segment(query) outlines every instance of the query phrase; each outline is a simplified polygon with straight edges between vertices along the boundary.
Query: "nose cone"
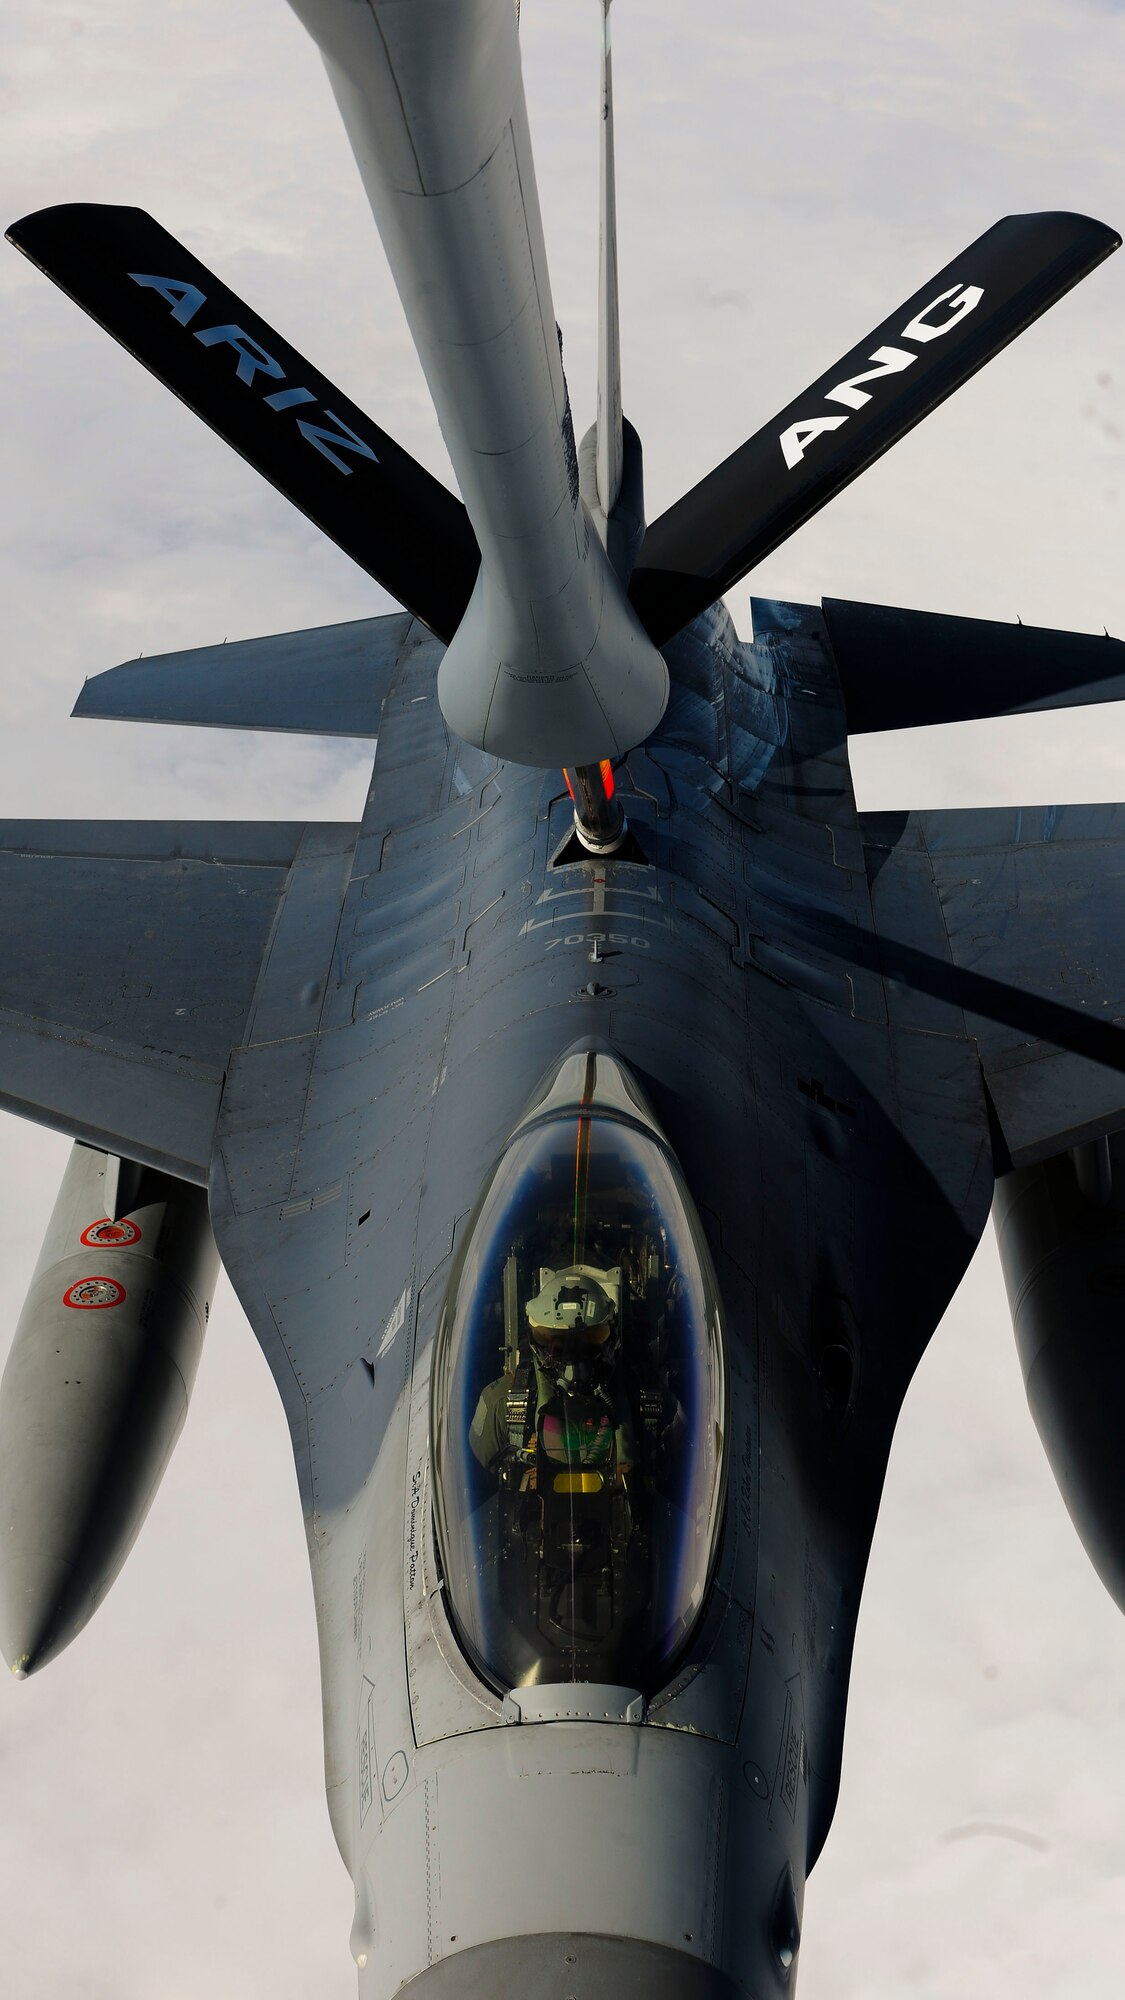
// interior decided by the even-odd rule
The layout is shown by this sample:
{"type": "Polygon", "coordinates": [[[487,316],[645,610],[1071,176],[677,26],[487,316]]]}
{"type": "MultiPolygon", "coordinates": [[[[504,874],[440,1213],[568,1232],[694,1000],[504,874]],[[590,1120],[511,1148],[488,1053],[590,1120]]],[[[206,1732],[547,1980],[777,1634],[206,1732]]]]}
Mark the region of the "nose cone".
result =
{"type": "Polygon", "coordinates": [[[54,1558],[33,1540],[19,1549],[11,1548],[0,1557],[0,1651],[16,1679],[24,1679],[62,1651],[85,1625],[95,1605],[91,1594],[68,1562],[54,1558]]]}
{"type": "Polygon", "coordinates": [[[497,1940],[458,1952],[430,1968],[403,1988],[403,2000],[496,2000],[497,1995],[518,1994],[521,2000],[595,2000],[748,2000],[745,1991],[733,1978],[689,1953],[636,1939],[553,1933],[497,1940]]]}

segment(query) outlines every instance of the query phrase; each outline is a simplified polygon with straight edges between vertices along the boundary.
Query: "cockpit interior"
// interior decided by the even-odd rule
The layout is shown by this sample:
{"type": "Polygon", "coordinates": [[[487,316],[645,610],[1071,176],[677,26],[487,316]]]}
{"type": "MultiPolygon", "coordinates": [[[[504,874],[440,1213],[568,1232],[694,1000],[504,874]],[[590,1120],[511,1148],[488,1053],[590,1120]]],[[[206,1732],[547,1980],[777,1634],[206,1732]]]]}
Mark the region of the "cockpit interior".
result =
{"type": "Polygon", "coordinates": [[[726,1427],[726,1378],[721,1307],[709,1249],[680,1169],[637,1083],[612,1055],[585,1051],[564,1059],[508,1142],[465,1233],[439,1326],[432,1382],[435,1521],[449,1608],[469,1659],[500,1690],[542,1682],[592,1681],[652,1690],[666,1680],[700,1612],[713,1566],[721,1517],[726,1427]]]}

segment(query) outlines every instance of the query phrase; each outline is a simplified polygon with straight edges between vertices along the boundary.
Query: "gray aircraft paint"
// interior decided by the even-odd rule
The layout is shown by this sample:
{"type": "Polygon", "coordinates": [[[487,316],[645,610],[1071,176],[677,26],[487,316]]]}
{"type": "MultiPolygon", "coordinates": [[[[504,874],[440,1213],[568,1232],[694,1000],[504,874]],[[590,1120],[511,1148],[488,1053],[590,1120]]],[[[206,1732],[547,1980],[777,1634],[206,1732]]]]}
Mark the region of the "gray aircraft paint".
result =
{"type": "Polygon", "coordinates": [[[18,1677],[37,1670],[72,1641],[111,1587],[141,1527],[186,1418],[219,1264],[202,1190],[76,1144],[70,1157],[0,1385],[0,1646],[18,1677]]]}
{"type": "MultiPolygon", "coordinates": [[[[739,645],[718,610],[669,651],[674,695],[662,727],[618,774],[647,862],[564,861],[571,811],[558,779],[501,765],[451,738],[435,701],[433,648],[403,646],[382,708],[375,773],[361,826],[257,831],[269,944],[242,1002],[212,1147],[211,1208],[219,1248],[277,1378],[293,1436],[320,1621],[329,1802],[338,1841],[358,1884],[356,1951],[373,1996],[492,1936],[558,1934],[572,1922],[566,1870],[584,1807],[551,1819],[560,1848],[525,1896],[485,1893],[470,1832],[481,1801],[514,1870],[532,1838],[543,1849],[545,1800],[603,1770],[622,1823],[589,1894],[612,1901],[625,1935],[737,1974],[777,1978],[770,1917],[779,1880],[800,1884],[828,1829],[837,1788],[848,1664],[868,1539],[901,1393],[987,1219],[993,1156],[979,1062],[958,1002],[884,976],[871,949],[957,954],[957,925],[923,850],[1020,831],[1006,814],[857,818],[846,763],[846,722],[822,614],[757,601],[753,645],[739,645]],[[608,1722],[512,1725],[462,1660],[434,1582],[427,1485],[427,1357],[451,1251],[490,1166],[553,1057],[579,1042],[610,1046],[645,1079],[710,1236],[731,1331],[733,1479],[724,1548],[708,1612],[679,1675],[616,1749],[608,1722]],[[660,1849],[639,1870],[626,1860],[640,1826],[665,1826],[671,1798],[677,1842],[701,1858],[669,1903],[660,1849]],[[525,1767],[543,1730],[566,1732],[566,1748],[525,1767]]],[[[1050,1153],[1120,1103],[1118,1073],[1046,1043],[1020,1069],[1020,1095],[1004,1110],[1010,1030],[983,1024],[1012,1148],[1050,1153]]],[[[1096,918],[1091,852],[1116,825],[1116,809],[1085,808],[1030,828],[1025,864],[1055,904],[1096,918]]],[[[72,902],[84,860],[29,827],[7,830],[9,899],[25,880],[44,924],[72,902]]],[[[1008,919],[1002,967],[1045,993],[1034,898],[1008,919]]],[[[184,1102],[185,1079],[143,1069],[143,1103],[154,1134],[184,1102]]],[[[205,856],[253,852],[250,829],[180,829],[177,848],[205,856]]],[[[120,827],[73,834],[69,846],[129,852],[120,827]]],[[[143,881],[182,876],[149,831],[143,881]]],[[[1125,972],[1120,944],[1100,959],[1110,1013],[1125,972]]],[[[197,912],[214,862],[187,864],[197,912]]],[[[204,1067],[191,1087],[199,1119],[214,1102],[204,1067]]]]}
{"type": "Polygon", "coordinates": [[[442,668],[438,689],[445,718],[464,739],[527,764],[583,765],[625,751],[654,727],[668,698],[665,667],[619,589],[578,487],[576,449],[548,276],[520,70],[516,19],[508,0],[441,0],[422,14],[398,6],[359,9],[343,0],[296,0],[295,9],[319,45],[391,265],[483,559],[477,586],[442,668]]]}
{"type": "MultiPolygon", "coordinates": [[[[757,602],[754,645],[739,646],[718,612],[671,652],[674,696],[662,728],[619,774],[648,863],[563,861],[570,811],[558,780],[500,765],[451,739],[435,702],[433,653],[404,648],[383,708],[377,766],[363,823],[297,841],[243,1029],[229,1055],[212,1168],[212,1216],[223,1258],[275,1372],[293,1431],[321,1628],[329,1795],[337,1838],[356,1877],[364,1992],[384,1993],[452,1950],[522,1929],[537,1936],[564,1930],[570,1817],[555,1821],[561,1846],[539,1889],[490,1902],[466,1833],[479,1800],[512,1846],[544,1839],[543,1798],[595,1758],[627,1759],[610,1792],[637,1834],[650,1775],[704,1872],[678,1875],[680,1902],[647,1892],[664,1865],[624,1869],[624,1822],[598,1877],[636,1939],[693,1951],[705,1963],[768,1974],[772,1894],[788,1868],[798,1888],[828,1829],[835,1795],[852,1629],[881,1476],[901,1393],[985,1221],[993,1178],[985,1098],[960,1010],[938,994],[903,994],[871,961],[876,912],[894,913],[888,938],[921,949],[945,926],[931,871],[910,871],[911,842],[857,819],[847,774],[844,715],[821,614],[757,602]],[[435,1586],[426,1478],[429,1345],[457,1229],[551,1058],[578,1042],[610,1046],[643,1077],[705,1218],[731,1328],[733,1489],[712,1605],[679,1676],[614,1751],[610,1723],[519,1724],[518,1741],[564,1727],[569,1738],[531,1787],[499,1703],[463,1663],[435,1586]],[[796,1481],[811,1501],[803,1526],[788,1498],[796,1481]],[[913,1248],[924,1234],[929,1258],[920,1282],[913,1248]]],[[[1071,1060],[1108,1112],[1115,1075],[1044,1048],[1042,1069],[1071,1060]]],[[[1055,1086],[1040,1111],[1039,1144],[1060,1145],[1055,1086]]]]}

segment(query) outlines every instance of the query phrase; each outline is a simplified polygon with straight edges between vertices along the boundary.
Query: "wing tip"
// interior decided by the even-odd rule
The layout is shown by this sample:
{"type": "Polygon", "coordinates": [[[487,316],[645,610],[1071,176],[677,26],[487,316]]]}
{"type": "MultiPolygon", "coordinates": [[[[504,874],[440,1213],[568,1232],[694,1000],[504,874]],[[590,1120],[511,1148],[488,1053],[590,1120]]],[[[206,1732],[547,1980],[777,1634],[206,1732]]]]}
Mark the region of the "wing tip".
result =
{"type": "Polygon", "coordinates": [[[145,211],[127,204],[99,203],[76,201],[50,205],[31,212],[11,223],[5,231],[5,240],[34,260],[36,256],[36,239],[61,227],[71,226],[92,217],[119,216],[144,217],[149,223],[153,220],[145,211]]]}

